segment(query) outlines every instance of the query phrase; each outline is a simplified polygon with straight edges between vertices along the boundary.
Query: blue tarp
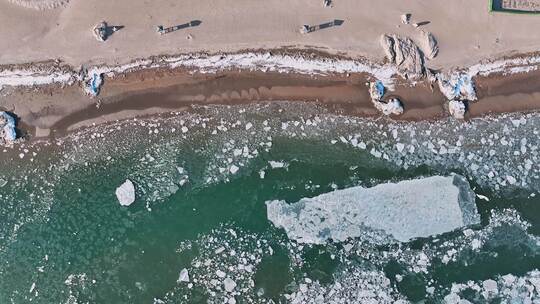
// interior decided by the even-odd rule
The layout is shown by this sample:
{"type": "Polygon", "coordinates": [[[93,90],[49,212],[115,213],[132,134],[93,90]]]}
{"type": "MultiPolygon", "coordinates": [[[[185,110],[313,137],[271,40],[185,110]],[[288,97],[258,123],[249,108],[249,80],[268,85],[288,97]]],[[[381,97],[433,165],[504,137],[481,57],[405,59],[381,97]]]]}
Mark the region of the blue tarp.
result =
{"type": "Polygon", "coordinates": [[[383,83],[379,80],[377,80],[375,86],[379,97],[380,96],[384,96],[384,92],[385,88],[383,83]]]}

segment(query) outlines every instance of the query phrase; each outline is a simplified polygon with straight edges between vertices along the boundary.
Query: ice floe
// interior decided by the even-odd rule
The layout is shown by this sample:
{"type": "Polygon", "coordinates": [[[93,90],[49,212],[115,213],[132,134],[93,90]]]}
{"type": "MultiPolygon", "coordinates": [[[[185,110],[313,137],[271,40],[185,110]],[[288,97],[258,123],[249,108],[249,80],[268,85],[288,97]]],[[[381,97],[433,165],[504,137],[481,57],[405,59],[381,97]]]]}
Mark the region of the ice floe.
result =
{"type": "Polygon", "coordinates": [[[128,206],[132,204],[135,200],[135,188],[133,182],[128,179],[121,185],[116,189],[115,193],[117,198],[119,202],[122,206],[128,206]]]}
{"type": "Polygon", "coordinates": [[[507,274],[498,276],[494,279],[487,279],[483,281],[470,281],[466,283],[454,283],[451,288],[451,292],[444,297],[444,302],[448,304],[475,303],[485,302],[488,303],[538,303],[540,300],[540,271],[535,269],[521,276],[516,276],[511,274],[507,274]]]}
{"type": "Polygon", "coordinates": [[[380,184],[372,188],[354,187],[327,193],[311,198],[305,198],[292,204],[277,200],[267,202],[267,217],[277,227],[284,228],[288,237],[301,243],[323,244],[330,240],[342,242],[350,238],[365,237],[369,235],[376,242],[385,243],[392,239],[405,243],[415,238],[431,236],[451,231],[466,226],[479,223],[480,218],[476,210],[474,195],[467,182],[461,175],[446,176],[437,176],[394,183],[380,184]]]}

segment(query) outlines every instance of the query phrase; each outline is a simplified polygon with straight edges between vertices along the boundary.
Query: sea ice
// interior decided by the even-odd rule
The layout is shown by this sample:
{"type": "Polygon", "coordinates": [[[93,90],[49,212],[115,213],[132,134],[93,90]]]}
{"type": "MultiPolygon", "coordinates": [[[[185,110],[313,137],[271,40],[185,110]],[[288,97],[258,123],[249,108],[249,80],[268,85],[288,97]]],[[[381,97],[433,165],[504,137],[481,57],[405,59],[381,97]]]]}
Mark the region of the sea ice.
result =
{"type": "Polygon", "coordinates": [[[327,193],[311,198],[304,198],[294,204],[288,204],[284,201],[276,200],[266,202],[268,219],[277,227],[284,228],[289,238],[302,243],[324,244],[329,239],[340,242],[350,238],[363,237],[374,243],[387,243],[395,240],[405,242],[415,238],[440,234],[468,225],[479,223],[480,219],[475,206],[475,195],[464,177],[457,175],[435,176],[393,183],[381,184],[371,188],[366,188],[359,186],[327,193]]]}
{"type": "Polygon", "coordinates": [[[188,270],[185,268],[181,270],[177,282],[188,282],[190,281],[189,276],[188,270]]]}
{"type": "Polygon", "coordinates": [[[229,278],[225,278],[224,282],[223,282],[225,290],[228,292],[232,292],[235,288],[238,285],[233,280],[229,278]]]}
{"type": "Polygon", "coordinates": [[[128,206],[132,204],[135,200],[135,188],[133,183],[128,179],[125,182],[116,189],[116,195],[119,202],[122,206],[128,206]]]}

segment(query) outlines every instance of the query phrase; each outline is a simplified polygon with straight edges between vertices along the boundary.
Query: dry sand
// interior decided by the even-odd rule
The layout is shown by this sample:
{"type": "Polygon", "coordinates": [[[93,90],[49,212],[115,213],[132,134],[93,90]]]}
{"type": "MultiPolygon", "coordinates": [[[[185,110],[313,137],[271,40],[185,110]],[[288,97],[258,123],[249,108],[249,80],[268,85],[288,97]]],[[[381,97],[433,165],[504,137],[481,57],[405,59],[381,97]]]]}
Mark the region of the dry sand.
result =
{"type": "Polygon", "coordinates": [[[210,1],[188,0],[181,1],[173,0],[136,1],[130,0],[101,1],[91,0],[72,0],[65,7],[41,11],[20,7],[6,0],[0,0],[0,65],[55,59],[60,59],[74,66],[87,63],[125,63],[133,59],[162,54],[173,54],[204,51],[213,52],[232,52],[245,49],[270,49],[282,47],[311,48],[320,48],[332,53],[341,53],[353,57],[361,56],[373,60],[382,60],[383,55],[378,43],[379,36],[384,32],[410,35],[413,39],[418,33],[418,29],[400,24],[400,14],[411,13],[413,22],[431,21],[423,29],[433,32],[439,42],[441,50],[439,56],[429,64],[435,68],[445,68],[469,65],[483,59],[538,50],[540,43],[540,31],[534,30],[540,22],[539,16],[488,13],[488,0],[361,0],[334,0],[332,8],[324,8],[322,0],[300,0],[294,1],[272,0],[259,1],[255,0],[216,0],[210,1]],[[106,20],[109,24],[126,26],[104,43],[98,42],[92,37],[91,28],[100,20],[106,20]],[[186,23],[193,20],[203,21],[200,25],[163,36],[156,34],[156,25],[174,25],[186,23]],[[336,19],[345,21],[341,26],[325,29],[302,36],[298,30],[302,24],[316,25],[336,19]],[[185,39],[189,33],[194,39],[185,39]]]}

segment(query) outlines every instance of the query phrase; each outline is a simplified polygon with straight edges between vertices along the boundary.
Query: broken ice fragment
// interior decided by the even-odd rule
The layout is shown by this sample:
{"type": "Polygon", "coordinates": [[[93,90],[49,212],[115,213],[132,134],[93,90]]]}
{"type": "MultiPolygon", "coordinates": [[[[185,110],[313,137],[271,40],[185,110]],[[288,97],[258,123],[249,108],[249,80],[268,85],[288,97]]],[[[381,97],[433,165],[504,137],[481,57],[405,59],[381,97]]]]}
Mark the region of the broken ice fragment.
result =
{"type": "Polygon", "coordinates": [[[458,119],[464,119],[465,114],[466,110],[466,106],[465,106],[464,102],[463,102],[459,100],[451,100],[448,105],[450,114],[455,118],[458,119]]]}
{"type": "Polygon", "coordinates": [[[183,269],[182,269],[179,275],[177,282],[189,282],[189,274],[187,269],[185,268],[183,269]]]}
{"type": "Polygon", "coordinates": [[[239,167],[235,165],[231,165],[229,170],[231,174],[235,174],[239,169],[239,167]]]}
{"type": "Polygon", "coordinates": [[[304,198],[296,203],[288,204],[284,201],[275,200],[266,202],[268,219],[277,227],[284,228],[289,238],[302,243],[322,244],[331,239],[340,242],[353,238],[362,237],[374,243],[381,244],[396,241],[406,242],[419,237],[426,237],[451,231],[464,226],[479,223],[480,219],[475,204],[475,195],[464,177],[456,175],[450,176],[436,176],[404,181],[397,183],[387,183],[368,188],[359,186],[327,193],[311,198],[304,198]]]}
{"type": "Polygon", "coordinates": [[[231,279],[227,277],[228,278],[225,278],[224,282],[223,282],[225,290],[228,292],[232,292],[236,286],[236,282],[231,279]]]}
{"type": "Polygon", "coordinates": [[[133,183],[128,179],[124,182],[124,183],[117,188],[115,193],[119,202],[122,206],[128,206],[132,204],[135,200],[135,188],[133,183]]]}

